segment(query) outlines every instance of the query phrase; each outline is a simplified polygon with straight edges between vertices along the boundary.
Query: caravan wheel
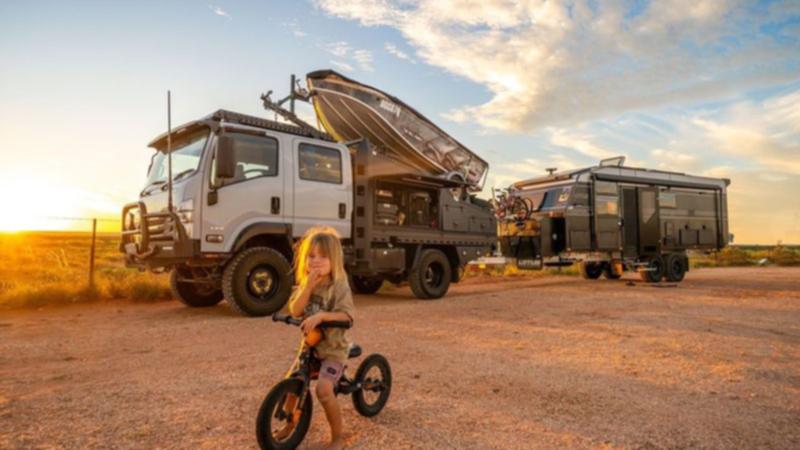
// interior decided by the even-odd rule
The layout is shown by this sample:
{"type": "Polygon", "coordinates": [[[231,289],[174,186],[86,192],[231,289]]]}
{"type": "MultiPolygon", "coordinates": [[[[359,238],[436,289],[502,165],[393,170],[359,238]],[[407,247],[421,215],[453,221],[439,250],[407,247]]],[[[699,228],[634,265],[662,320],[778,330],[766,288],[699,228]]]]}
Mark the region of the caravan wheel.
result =
{"type": "Polygon", "coordinates": [[[585,261],[580,263],[580,273],[582,278],[595,280],[599,278],[603,272],[603,265],[598,262],[589,262],[585,261]]]}
{"type": "Polygon", "coordinates": [[[686,270],[686,261],[684,255],[676,253],[669,255],[666,261],[666,280],[672,282],[681,282],[685,276],[686,270]]]}
{"type": "Polygon", "coordinates": [[[648,282],[658,282],[665,276],[665,263],[663,258],[658,254],[647,259],[647,266],[643,269],[639,269],[639,273],[642,280],[648,282]]]}

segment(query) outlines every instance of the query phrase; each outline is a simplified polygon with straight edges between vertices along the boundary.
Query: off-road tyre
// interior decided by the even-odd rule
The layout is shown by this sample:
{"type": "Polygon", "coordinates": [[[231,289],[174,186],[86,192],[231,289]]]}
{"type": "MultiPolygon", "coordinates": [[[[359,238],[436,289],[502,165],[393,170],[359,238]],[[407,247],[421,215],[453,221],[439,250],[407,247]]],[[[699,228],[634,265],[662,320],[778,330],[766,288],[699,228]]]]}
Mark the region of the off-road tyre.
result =
{"type": "Polygon", "coordinates": [[[684,255],[677,253],[673,253],[666,258],[665,275],[666,280],[670,282],[679,282],[683,280],[687,271],[687,262],[684,255]]]}
{"type": "Polygon", "coordinates": [[[378,414],[384,407],[387,402],[391,392],[392,378],[390,366],[386,358],[379,354],[371,354],[360,363],[353,382],[362,384],[371,382],[365,379],[370,369],[377,367],[381,373],[382,385],[376,400],[371,402],[366,397],[363,387],[352,394],[352,399],[354,407],[359,414],[366,417],[372,417],[378,414]]]}
{"type": "Polygon", "coordinates": [[[379,290],[383,283],[383,277],[379,276],[366,276],[350,275],[350,285],[353,291],[359,294],[364,294],[368,295],[376,293],[379,290]]]}
{"type": "Polygon", "coordinates": [[[615,280],[621,278],[622,273],[616,271],[616,267],[613,261],[608,261],[610,262],[603,263],[603,276],[607,279],[611,280],[615,280]]]}
{"type": "Polygon", "coordinates": [[[284,306],[290,295],[292,286],[291,267],[287,260],[279,251],[266,247],[254,247],[243,250],[228,263],[223,272],[222,285],[224,296],[232,308],[244,316],[266,316],[279,310],[284,306]],[[263,286],[265,277],[269,278],[267,282],[269,286],[263,286]],[[258,292],[261,288],[264,292],[258,292]]]}
{"type": "Polygon", "coordinates": [[[303,388],[303,382],[296,378],[289,378],[281,381],[272,388],[263,401],[259,410],[256,422],[256,432],[257,442],[262,450],[287,450],[296,448],[302,441],[307,433],[310,425],[312,413],[312,403],[311,394],[307,391],[300,419],[290,435],[284,441],[278,442],[274,439],[271,420],[273,415],[281,413],[275,409],[282,406],[284,397],[288,392],[299,396],[303,388]]]}
{"type": "Polygon", "coordinates": [[[584,261],[579,264],[579,271],[582,278],[585,279],[596,280],[602,275],[603,271],[603,265],[598,262],[584,261]]]}
{"type": "Polygon", "coordinates": [[[640,278],[644,281],[653,283],[658,282],[665,276],[665,264],[664,259],[661,255],[656,255],[651,257],[647,258],[647,268],[652,270],[647,270],[639,269],[640,278]]]}
{"type": "Polygon", "coordinates": [[[170,290],[173,297],[185,305],[191,307],[210,307],[218,304],[224,297],[222,291],[206,285],[182,281],[178,281],[181,275],[177,267],[172,269],[170,276],[170,290]]]}
{"type": "Polygon", "coordinates": [[[414,296],[420,299],[438,299],[444,296],[449,288],[449,286],[452,276],[452,270],[449,260],[443,252],[437,249],[423,249],[417,265],[411,269],[409,276],[409,283],[414,296]]]}

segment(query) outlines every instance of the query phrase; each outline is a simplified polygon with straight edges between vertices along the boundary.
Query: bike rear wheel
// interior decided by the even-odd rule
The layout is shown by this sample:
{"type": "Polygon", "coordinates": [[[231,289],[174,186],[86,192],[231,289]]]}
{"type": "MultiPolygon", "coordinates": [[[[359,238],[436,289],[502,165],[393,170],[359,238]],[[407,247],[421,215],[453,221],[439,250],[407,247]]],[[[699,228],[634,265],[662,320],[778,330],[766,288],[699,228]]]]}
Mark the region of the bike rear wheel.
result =
{"type": "Polygon", "coordinates": [[[304,391],[303,381],[295,378],[289,378],[281,381],[272,388],[262,403],[257,417],[256,428],[257,440],[261,449],[266,450],[286,450],[296,448],[303,440],[309,428],[312,412],[312,401],[310,393],[305,392],[305,399],[301,408],[297,404],[299,398],[304,391]]]}
{"type": "Polygon", "coordinates": [[[377,415],[383,408],[387,402],[391,391],[391,386],[392,382],[391,371],[388,361],[381,354],[372,354],[365,359],[359,366],[356,373],[354,383],[360,383],[361,388],[352,394],[352,398],[355,409],[363,416],[370,417],[377,415]]]}

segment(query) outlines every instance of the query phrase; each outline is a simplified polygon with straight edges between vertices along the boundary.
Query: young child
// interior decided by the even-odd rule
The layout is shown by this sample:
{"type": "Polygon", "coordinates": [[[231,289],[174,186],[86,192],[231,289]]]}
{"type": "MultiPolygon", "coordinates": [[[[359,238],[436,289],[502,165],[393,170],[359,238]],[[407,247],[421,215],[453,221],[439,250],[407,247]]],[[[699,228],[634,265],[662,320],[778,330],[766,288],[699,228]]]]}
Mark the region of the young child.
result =
{"type": "MultiPolygon", "coordinates": [[[[309,230],[304,237],[296,254],[295,275],[298,286],[289,302],[289,313],[296,317],[305,317],[301,327],[305,334],[326,321],[354,321],[354,306],[352,296],[344,266],[342,246],[336,231],[328,227],[316,227],[309,230]]],[[[346,338],[345,330],[341,328],[325,329],[324,339],[314,347],[322,363],[316,387],[317,397],[323,407],[331,429],[331,442],[328,449],[343,449],[342,423],[341,412],[334,391],[334,387],[342,374],[347,357],[349,344],[346,338]]]]}

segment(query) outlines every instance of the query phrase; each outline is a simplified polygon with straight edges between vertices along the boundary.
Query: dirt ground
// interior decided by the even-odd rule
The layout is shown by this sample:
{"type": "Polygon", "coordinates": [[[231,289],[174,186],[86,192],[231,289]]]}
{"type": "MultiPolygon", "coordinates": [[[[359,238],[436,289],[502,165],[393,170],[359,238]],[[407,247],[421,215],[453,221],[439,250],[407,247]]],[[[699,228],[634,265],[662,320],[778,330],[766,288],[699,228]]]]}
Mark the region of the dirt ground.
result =
{"type": "MultiPolygon", "coordinates": [[[[392,362],[394,383],[387,409],[371,420],[357,416],[348,398],[340,398],[351,448],[800,448],[800,268],[741,268],[692,270],[681,285],[660,287],[623,281],[586,281],[573,277],[546,277],[522,280],[476,279],[457,286],[441,301],[414,300],[407,288],[384,294],[356,297],[357,323],[349,335],[369,352],[381,352],[392,362]]],[[[300,331],[268,320],[237,317],[224,303],[211,309],[188,309],[173,301],[150,304],[118,302],[0,313],[0,448],[255,448],[254,422],[260,401],[291,363],[300,331]]],[[[302,448],[321,448],[329,435],[323,412],[316,402],[314,420],[302,448]]]]}

